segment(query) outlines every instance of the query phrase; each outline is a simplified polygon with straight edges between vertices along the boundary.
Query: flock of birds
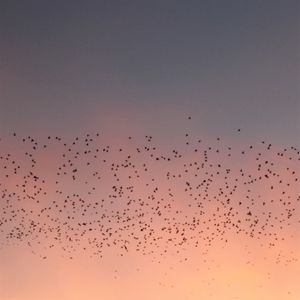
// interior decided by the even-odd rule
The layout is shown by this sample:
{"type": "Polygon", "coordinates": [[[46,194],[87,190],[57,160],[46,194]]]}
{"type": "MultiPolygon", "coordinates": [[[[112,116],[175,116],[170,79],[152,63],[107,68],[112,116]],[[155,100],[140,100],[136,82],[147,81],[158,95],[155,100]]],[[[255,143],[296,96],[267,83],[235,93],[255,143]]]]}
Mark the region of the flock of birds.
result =
{"type": "Polygon", "coordinates": [[[299,172],[300,152],[295,146],[283,148],[263,141],[255,141],[248,144],[235,141],[243,134],[237,129],[231,142],[218,137],[213,140],[205,141],[190,133],[168,144],[160,142],[150,135],[139,138],[129,135],[122,145],[108,144],[104,133],[85,134],[68,140],[57,136],[48,136],[37,139],[31,136],[24,136],[14,133],[8,138],[9,142],[1,139],[0,168],[0,249],[12,245],[27,245],[33,253],[46,260],[54,249],[69,259],[73,259],[77,252],[101,258],[109,251],[122,256],[129,252],[134,251],[158,260],[169,254],[178,255],[187,248],[197,248],[204,253],[216,242],[229,243],[234,234],[258,241],[265,247],[273,247],[287,238],[288,228],[299,225],[299,172]]]}

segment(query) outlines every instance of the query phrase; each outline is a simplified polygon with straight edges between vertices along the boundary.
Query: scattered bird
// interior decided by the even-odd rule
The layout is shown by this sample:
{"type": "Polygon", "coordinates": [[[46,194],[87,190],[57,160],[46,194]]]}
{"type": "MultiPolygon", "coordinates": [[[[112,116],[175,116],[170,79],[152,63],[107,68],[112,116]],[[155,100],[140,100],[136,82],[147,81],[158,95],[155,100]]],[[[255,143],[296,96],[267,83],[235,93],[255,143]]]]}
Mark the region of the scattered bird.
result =
{"type": "Polygon", "coordinates": [[[284,232],[294,222],[299,222],[299,205],[300,197],[297,192],[300,151],[295,147],[281,148],[271,144],[252,141],[251,145],[230,146],[226,140],[218,136],[215,143],[196,138],[187,133],[182,137],[182,142],[172,146],[167,150],[149,134],[139,140],[129,133],[127,144],[114,146],[104,143],[104,133],[90,133],[68,140],[58,136],[47,136],[38,140],[30,135],[22,137],[16,133],[12,133],[17,151],[0,153],[0,190],[1,194],[0,217],[0,248],[12,244],[24,244],[31,248],[33,253],[46,260],[54,248],[58,249],[70,260],[78,251],[102,258],[112,248],[121,257],[131,250],[160,261],[170,251],[180,253],[187,247],[209,249],[216,240],[230,242],[228,232],[263,241],[266,247],[274,247],[278,242],[286,239],[284,232]]]}

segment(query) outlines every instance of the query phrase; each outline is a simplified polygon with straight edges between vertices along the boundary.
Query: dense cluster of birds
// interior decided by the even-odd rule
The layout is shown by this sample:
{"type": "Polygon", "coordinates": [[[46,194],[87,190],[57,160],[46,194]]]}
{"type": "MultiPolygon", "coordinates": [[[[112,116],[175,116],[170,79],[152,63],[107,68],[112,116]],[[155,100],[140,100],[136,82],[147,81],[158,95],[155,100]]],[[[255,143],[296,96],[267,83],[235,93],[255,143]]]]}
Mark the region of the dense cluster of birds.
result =
{"type": "Polygon", "coordinates": [[[249,143],[236,141],[243,133],[237,128],[232,139],[224,140],[219,137],[205,141],[188,132],[173,143],[161,143],[151,135],[142,137],[127,136],[119,146],[117,141],[109,142],[104,133],[92,133],[70,139],[56,136],[48,136],[37,139],[31,136],[22,136],[13,132],[9,138],[1,140],[0,167],[0,249],[12,244],[25,245],[31,248],[33,253],[46,260],[53,248],[61,252],[71,260],[77,252],[84,252],[91,256],[104,257],[107,250],[122,256],[131,251],[161,259],[170,253],[179,254],[186,248],[193,247],[203,251],[213,245],[215,241],[229,243],[233,234],[260,241],[264,246],[272,247],[287,238],[286,233],[289,227],[299,223],[299,173],[300,151],[294,146],[284,148],[262,140],[249,143]]]}

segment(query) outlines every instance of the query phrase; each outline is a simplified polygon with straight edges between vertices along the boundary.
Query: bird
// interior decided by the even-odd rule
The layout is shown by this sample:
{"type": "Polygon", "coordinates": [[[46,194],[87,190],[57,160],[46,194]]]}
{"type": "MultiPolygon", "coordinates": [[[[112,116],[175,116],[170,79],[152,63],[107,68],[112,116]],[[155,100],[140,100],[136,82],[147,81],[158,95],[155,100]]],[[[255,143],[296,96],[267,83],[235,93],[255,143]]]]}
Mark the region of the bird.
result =
{"type": "MultiPolygon", "coordinates": [[[[270,248],[287,239],[283,230],[298,222],[300,196],[295,191],[298,183],[300,152],[297,148],[252,140],[250,146],[241,141],[233,144],[219,133],[213,142],[204,136],[195,138],[199,133],[191,134],[192,128],[186,128],[185,134],[178,138],[176,145],[160,143],[155,137],[155,132],[146,135],[142,138],[135,137],[134,132],[126,132],[127,143],[113,145],[105,141],[105,132],[99,133],[89,132],[72,138],[47,134],[43,137],[35,138],[29,133],[25,136],[13,131],[12,136],[16,151],[10,153],[0,150],[0,191],[1,195],[0,218],[0,246],[5,247],[11,244],[23,244],[32,249],[32,253],[44,260],[48,259],[55,248],[67,259],[73,259],[78,253],[104,259],[107,252],[113,251],[119,256],[125,256],[132,252],[136,252],[154,261],[159,262],[175,251],[179,256],[187,248],[202,248],[204,252],[212,248],[216,241],[230,243],[230,233],[265,242],[263,247],[270,248]]],[[[241,129],[237,129],[238,135],[236,139],[240,138],[241,129]]],[[[1,137],[2,144],[6,137],[1,137]]]]}

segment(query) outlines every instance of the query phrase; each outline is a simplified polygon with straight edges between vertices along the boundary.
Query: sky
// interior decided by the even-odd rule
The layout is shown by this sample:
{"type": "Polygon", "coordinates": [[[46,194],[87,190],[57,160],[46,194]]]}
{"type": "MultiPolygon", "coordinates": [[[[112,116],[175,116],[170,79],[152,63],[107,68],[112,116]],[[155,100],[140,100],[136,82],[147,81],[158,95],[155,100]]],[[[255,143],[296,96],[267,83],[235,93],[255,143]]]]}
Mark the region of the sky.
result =
{"type": "MultiPolygon", "coordinates": [[[[18,159],[25,174],[31,169],[23,155],[30,148],[21,138],[31,136],[39,143],[46,143],[48,136],[58,136],[67,141],[99,132],[105,137],[95,143],[95,147],[106,143],[113,147],[123,147],[130,152],[137,145],[144,145],[143,136],[151,135],[158,150],[165,153],[174,148],[179,149],[188,161],[194,157],[192,151],[185,147],[187,130],[192,144],[199,138],[204,139],[204,145],[216,145],[216,138],[221,137],[222,149],[233,144],[235,153],[252,143],[256,145],[263,140],[269,141],[277,150],[262,153],[273,160],[281,177],[288,182],[295,177],[285,170],[286,166],[299,172],[298,154],[291,151],[291,161],[272,156],[286,148],[300,146],[300,6],[297,0],[209,1],[145,0],[135,1],[31,1],[10,1],[0,1],[0,126],[1,158],[9,153],[18,159]],[[133,136],[133,141],[128,142],[128,136],[133,136]]],[[[298,230],[299,204],[296,200],[300,189],[294,181],[287,188],[295,209],[295,220],[284,229],[286,240],[272,250],[259,247],[260,242],[241,236],[238,240],[233,232],[227,232],[231,242],[225,245],[219,240],[204,256],[191,247],[187,247],[188,262],[181,262],[177,256],[167,255],[159,264],[132,251],[123,258],[109,253],[100,260],[80,253],[72,260],[62,257],[58,248],[44,260],[32,253],[25,242],[0,246],[0,300],[134,299],[226,299],[297,299],[300,295],[295,276],[300,270],[297,252],[300,248],[298,236],[290,233],[298,230]],[[275,263],[278,253],[284,256],[287,263],[275,263]]],[[[54,165],[59,165],[63,147],[51,142],[43,153],[42,149],[36,155],[39,162],[38,171],[46,179],[46,190],[55,195],[55,178],[54,165]]],[[[22,176],[5,178],[6,169],[1,167],[2,215],[6,209],[4,200],[8,192],[19,194],[16,184],[22,183],[22,176]]],[[[246,159],[236,156],[228,160],[223,149],[221,162],[233,168],[242,165],[251,175],[254,170],[254,158],[249,154],[246,159]]],[[[85,195],[90,189],[83,184],[74,185],[71,180],[60,188],[69,195],[76,190],[85,195]]],[[[167,189],[169,184],[162,179],[167,166],[150,169],[153,177],[157,179],[162,190],[167,189]]],[[[142,181],[134,181],[136,195],[146,198],[148,177],[142,177],[142,181]]],[[[254,192],[268,199],[281,197],[276,188],[273,196],[263,185],[254,186],[254,192]]],[[[114,181],[111,177],[104,175],[104,186],[101,197],[105,197],[114,181]]],[[[185,196],[175,182],[175,193],[178,197],[176,205],[183,205],[185,196]]],[[[94,184],[88,169],[83,169],[79,175],[94,184]]],[[[151,163],[143,156],[133,159],[135,164],[151,163]]],[[[111,152],[108,161],[121,160],[118,153],[111,152]]],[[[171,167],[182,171],[183,165],[175,160],[171,167]]],[[[5,228],[0,231],[0,242],[6,241],[5,228]]],[[[240,190],[235,199],[242,198],[246,190],[240,190]]],[[[272,207],[270,211],[280,214],[280,207],[272,207]]],[[[212,196],[218,192],[216,186],[211,189],[212,196]]],[[[30,210],[31,204],[26,202],[23,207],[30,210]]],[[[87,196],[86,201],[95,201],[87,196]]],[[[46,197],[45,202],[54,200],[46,197]]],[[[107,169],[101,165],[100,171],[107,169]]],[[[85,149],[83,144],[78,149],[85,149]]]]}

